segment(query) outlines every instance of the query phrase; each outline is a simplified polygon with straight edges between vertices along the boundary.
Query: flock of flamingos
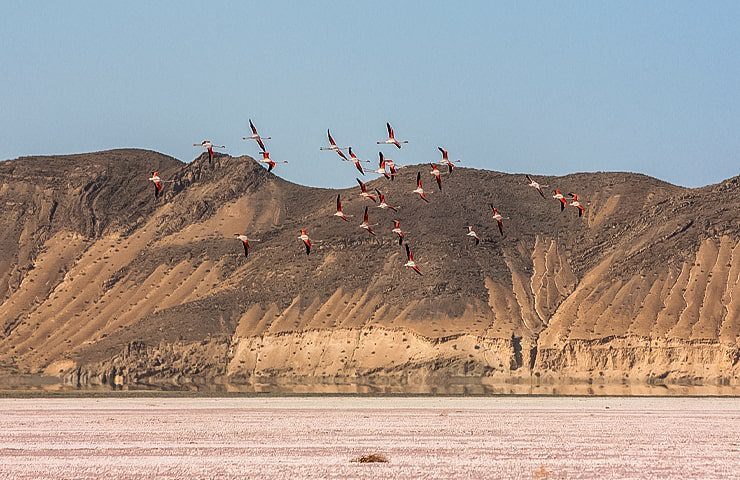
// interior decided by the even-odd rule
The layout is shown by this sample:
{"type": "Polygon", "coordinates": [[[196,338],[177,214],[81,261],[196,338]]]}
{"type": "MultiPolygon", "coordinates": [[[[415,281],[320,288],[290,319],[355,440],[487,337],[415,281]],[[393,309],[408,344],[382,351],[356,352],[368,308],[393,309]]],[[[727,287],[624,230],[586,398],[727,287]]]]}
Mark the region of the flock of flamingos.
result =
{"type": "MultiPolygon", "coordinates": [[[[339,147],[328,129],[327,131],[329,145],[319,150],[333,151],[344,161],[353,162],[356,169],[364,176],[366,172],[383,176],[387,179],[393,180],[397,174],[396,163],[392,160],[379,151],[379,164],[376,170],[365,170],[362,164],[371,162],[359,159],[350,147],[339,147]],[[346,150],[351,158],[345,155],[346,150]]],[[[272,138],[260,135],[250,118],[249,122],[252,134],[242,139],[247,140],[254,140],[260,148],[262,157],[260,162],[267,165],[268,172],[272,171],[278,163],[289,163],[285,161],[276,161],[270,158],[270,153],[266,150],[265,141],[272,138]]],[[[406,232],[401,229],[400,220],[394,219],[392,233],[398,236],[399,245],[405,246],[407,260],[404,266],[420,275],[423,274],[414,260],[413,253],[408,244],[404,242],[406,232]]],[[[376,188],[375,194],[368,192],[366,184],[357,177],[360,190],[360,196],[374,203],[380,203],[375,207],[396,212],[399,208],[388,204],[383,193],[376,188]]],[[[560,202],[561,213],[568,205],[578,208],[578,214],[581,218],[586,209],[580,202],[576,193],[567,193],[570,203],[557,187],[552,193],[552,197],[560,202]]],[[[387,122],[388,138],[375,142],[380,145],[393,145],[399,149],[409,141],[397,140],[392,126],[387,122]]],[[[439,164],[447,167],[446,175],[451,175],[458,160],[450,160],[446,149],[438,147],[442,155],[439,164]]],[[[424,190],[420,171],[416,173],[416,188],[412,192],[419,196],[420,200],[429,203],[427,196],[430,192],[424,190]]],[[[214,148],[227,148],[223,145],[215,145],[209,140],[204,140],[199,144],[193,144],[194,147],[203,147],[209,154],[209,164],[214,160],[214,148]]],[[[164,181],[159,177],[158,172],[154,171],[149,179],[155,187],[155,199],[159,197],[162,190],[164,181]]],[[[307,229],[301,229],[299,239],[303,242],[307,256],[311,254],[312,244],[307,229]]],[[[492,219],[496,220],[500,234],[503,236],[503,220],[509,217],[503,217],[495,206],[491,203],[492,219]]],[[[431,163],[431,174],[434,178],[440,191],[442,190],[442,173],[436,163],[431,163]]],[[[371,235],[376,236],[368,217],[368,205],[364,211],[363,221],[359,226],[371,235]]],[[[542,198],[546,198],[543,190],[549,185],[542,185],[532,179],[529,175],[525,175],[530,187],[536,189],[542,198]]],[[[345,215],[342,208],[341,194],[336,197],[336,211],[335,216],[347,222],[350,215],[345,215]]],[[[245,256],[249,255],[250,243],[258,240],[249,238],[244,234],[234,234],[243,243],[245,256]]],[[[467,227],[467,235],[473,239],[477,246],[480,242],[480,238],[471,225],[467,227]]]]}

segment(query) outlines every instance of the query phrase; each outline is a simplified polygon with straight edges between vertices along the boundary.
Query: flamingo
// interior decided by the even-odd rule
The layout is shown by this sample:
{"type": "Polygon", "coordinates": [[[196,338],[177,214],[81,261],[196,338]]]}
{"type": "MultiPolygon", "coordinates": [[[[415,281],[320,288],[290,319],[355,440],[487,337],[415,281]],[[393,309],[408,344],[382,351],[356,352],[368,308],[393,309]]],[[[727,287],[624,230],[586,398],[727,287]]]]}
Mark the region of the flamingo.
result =
{"type": "Polygon", "coordinates": [[[400,144],[406,144],[409,142],[405,140],[401,141],[395,139],[394,131],[390,123],[387,123],[388,136],[387,140],[375,142],[378,144],[390,144],[394,145],[399,149],[403,146],[400,144]]]}
{"type": "Polygon", "coordinates": [[[585,211],[585,207],[580,203],[578,199],[578,195],[574,193],[569,193],[568,196],[570,196],[572,200],[572,201],[569,206],[573,206],[579,209],[579,217],[583,217],[582,216],[585,211]]]}
{"type": "Polygon", "coordinates": [[[411,269],[414,270],[417,274],[422,275],[422,273],[419,269],[415,262],[413,257],[413,253],[410,249],[408,244],[406,244],[407,262],[403,266],[411,269]]]}
{"type": "Polygon", "coordinates": [[[385,157],[382,152],[379,152],[380,162],[380,168],[374,172],[383,175],[387,178],[394,180],[395,176],[396,176],[397,172],[396,166],[394,160],[385,157]],[[387,166],[389,170],[390,174],[385,173],[385,166],[387,166]]]}
{"type": "Polygon", "coordinates": [[[473,229],[473,226],[467,226],[468,230],[468,232],[466,235],[475,239],[475,245],[478,245],[480,242],[480,238],[477,234],[473,229]]]}
{"type": "Polygon", "coordinates": [[[209,156],[209,164],[213,162],[214,154],[213,148],[227,148],[223,145],[217,146],[212,144],[211,140],[204,140],[199,144],[193,144],[194,148],[199,146],[203,148],[208,152],[209,156]]]}
{"type": "Polygon", "coordinates": [[[542,187],[548,187],[548,185],[542,185],[532,179],[529,175],[525,175],[525,176],[529,182],[528,186],[535,188],[539,193],[542,197],[544,200],[545,196],[542,190],[542,187]]]}
{"type": "Polygon", "coordinates": [[[429,200],[425,197],[425,192],[422,185],[421,174],[420,172],[417,172],[417,188],[411,192],[413,193],[417,193],[422,200],[428,203],[429,203],[429,200]]]}
{"type": "Polygon", "coordinates": [[[438,185],[440,192],[442,189],[442,183],[441,174],[437,166],[433,163],[431,163],[432,171],[430,172],[435,178],[438,185]]]}
{"type": "Polygon", "coordinates": [[[336,206],[337,212],[333,215],[340,218],[346,222],[348,222],[348,216],[343,213],[341,200],[340,195],[339,193],[337,196],[336,202],[336,206]]]}
{"type": "Polygon", "coordinates": [[[368,215],[368,206],[365,207],[365,208],[363,220],[359,227],[365,230],[370,234],[373,236],[377,236],[376,235],[372,229],[372,226],[375,226],[369,224],[368,215]]]}
{"type": "Polygon", "coordinates": [[[552,198],[559,200],[560,204],[560,211],[562,212],[565,208],[567,204],[567,200],[565,198],[562,194],[559,188],[556,188],[553,192],[552,198]]]}
{"type": "Polygon", "coordinates": [[[261,240],[255,239],[249,239],[246,235],[237,233],[235,235],[237,239],[239,239],[243,244],[245,257],[249,257],[248,256],[250,250],[250,246],[249,241],[258,242],[261,240]]]}
{"type": "Polygon", "coordinates": [[[388,165],[390,174],[390,179],[394,181],[395,175],[396,177],[397,171],[395,165],[395,163],[391,160],[387,160],[386,163],[388,165]]]}
{"type": "Polygon", "coordinates": [[[380,204],[376,207],[378,208],[385,209],[389,209],[395,212],[397,212],[398,207],[394,207],[390,205],[385,202],[385,195],[382,193],[376,188],[375,190],[378,195],[380,204]]]}
{"type": "Polygon", "coordinates": [[[359,172],[364,176],[365,172],[361,164],[361,162],[369,163],[369,161],[365,160],[360,160],[353,151],[351,146],[348,149],[351,158],[355,166],[359,172]]]}
{"type": "Polygon", "coordinates": [[[448,151],[442,147],[438,147],[438,150],[441,152],[442,156],[442,160],[440,160],[440,164],[445,165],[448,167],[448,174],[451,174],[455,167],[454,168],[454,163],[459,163],[460,161],[461,160],[457,160],[453,161],[449,160],[448,151]]]}
{"type": "Polygon", "coordinates": [[[263,141],[272,138],[270,137],[264,137],[260,136],[258,132],[250,118],[249,123],[252,133],[253,134],[247,137],[243,137],[243,140],[255,140],[258,145],[263,153],[266,149],[263,141]]]}
{"type": "Polygon", "coordinates": [[[360,186],[361,190],[360,196],[361,196],[374,202],[375,204],[377,198],[373,195],[369,193],[367,193],[367,188],[365,183],[363,182],[358,178],[356,178],[356,179],[360,186]]]}
{"type": "Polygon", "coordinates": [[[265,152],[261,152],[263,159],[259,161],[268,165],[268,172],[271,172],[274,167],[279,163],[283,163],[284,164],[289,162],[284,160],[282,161],[275,161],[270,158],[270,155],[268,151],[263,151],[265,152]]]}
{"type": "Polygon", "coordinates": [[[387,177],[385,178],[390,178],[388,174],[386,172],[386,161],[384,156],[382,152],[379,152],[379,165],[378,169],[374,170],[373,173],[387,177]]]}
{"type": "Polygon", "coordinates": [[[158,174],[158,171],[152,171],[151,176],[148,180],[152,182],[153,182],[155,189],[155,199],[157,199],[163,188],[163,183],[161,179],[158,174]]]}
{"type": "Polygon", "coordinates": [[[501,235],[503,236],[503,219],[507,219],[510,217],[503,217],[500,213],[498,209],[491,204],[490,205],[491,209],[492,207],[492,218],[497,221],[498,227],[501,235]]]}
{"type": "Polygon", "coordinates": [[[300,232],[300,236],[297,238],[300,239],[304,243],[306,251],[306,255],[310,255],[312,244],[308,234],[307,229],[301,229],[300,232]]]}
{"type": "Polygon", "coordinates": [[[327,128],[327,132],[329,143],[329,147],[320,147],[320,150],[328,150],[336,152],[344,161],[349,161],[343,152],[347,147],[338,147],[329,130],[327,128]]]}
{"type": "Polygon", "coordinates": [[[398,236],[399,240],[399,245],[402,245],[405,235],[406,232],[402,231],[400,225],[400,220],[395,219],[397,220],[393,220],[393,224],[394,228],[390,231],[398,236]]]}

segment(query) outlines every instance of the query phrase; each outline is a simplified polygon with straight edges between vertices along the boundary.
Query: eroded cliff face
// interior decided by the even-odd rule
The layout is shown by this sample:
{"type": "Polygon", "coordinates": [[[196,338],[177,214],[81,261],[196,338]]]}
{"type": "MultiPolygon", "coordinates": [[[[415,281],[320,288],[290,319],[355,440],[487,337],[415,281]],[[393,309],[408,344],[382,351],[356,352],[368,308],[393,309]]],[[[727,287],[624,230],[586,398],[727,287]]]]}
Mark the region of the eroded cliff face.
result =
{"type": "Polygon", "coordinates": [[[144,386],[161,388],[290,389],[297,391],[378,391],[390,386],[400,391],[454,391],[454,385],[563,384],[661,384],[738,386],[740,372],[740,188],[738,177],[703,189],[684,189],[634,174],[576,174],[542,181],[579,194],[589,204],[583,220],[569,209],[561,213],[557,201],[542,200],[519,176],[467,169],[457,169],[427,206],[412,195],[417,168],[403,168],[395,181],[380,179],[369,183],[385,192],[390,204],[402,205],[397,215],[371,207],[378,238],[332,216],[335,196],[341,192],[346,213],[359,216],[367,203],[352,189],[339,192],[293,185],[265,172],[249,157],[218,156],[211,166],[203,156],[187,166],[152,152],[120,151],[68,158],[33,167],[44,173],[48,198],[58,198],[55,212],[70,212],[93,196],[95,225],[70,213],[47,221],[52,204],[37,193],[24,198],[17,192],[30,189],[29,175],[18,175],[26,159],[0,163],[0,201],[15,213],[6,216],[2,246],[12,254],[0,270],[6,293],[0,308],[0,367],[5,376],[42,375],[57,377],[70,386],[144,386]],[[400,218],[424,275],[420,277],[402,268],[406,255],[390,232],[392,218],[400,218]],[[166,181],[166,195],[155,203],[145,174],[156,163],[166,181]],[[258,240],[247,260],[233,234],[245,231],[258,240]],[[316,247],[307,258],[297,237],[299,228],[308,228],[316,247]],[[504,238],[500,236],[487,204],[495,203],[506,217],[504,238]],[[106,201],[108,183],[118,185],[114,195],[133,198],[124,209],[106,201]],[[66,189],[61,182],[71,168],[89,189],[66,189]],[[484,241],[477,247],[466,241],[465,225],[473,224],[484,241]],[[84,182],[99,171],[107,172],[107,181],[84,182]],[[131,177],[135,168],[137,181],[117,181],[116,175],[131,177]]]}

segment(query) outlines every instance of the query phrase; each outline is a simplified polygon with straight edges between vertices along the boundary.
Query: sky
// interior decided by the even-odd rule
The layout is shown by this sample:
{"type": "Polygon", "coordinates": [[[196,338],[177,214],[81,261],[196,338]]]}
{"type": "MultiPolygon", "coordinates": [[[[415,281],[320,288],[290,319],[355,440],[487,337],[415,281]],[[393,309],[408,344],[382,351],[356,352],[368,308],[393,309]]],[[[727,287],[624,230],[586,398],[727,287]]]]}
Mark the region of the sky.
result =
{"type": "Polygon", "coordinates": [[[705,186],[740,173],[740,1],[487,2],[380,1],[354,2],[215,2],[169,1],[147,2],[17,2],[7,5],[0,17],[0,159],[29,155],[77,153],[124,147],[149,148],[189,162],[201,152],[191,145],[207,138],[227,146],[228,154],[258,156],[256,143],[244,141],[250,117],[263,135],[274,138],[267,144],[273,159],[290,161],[276,172],[290,181],[313,186],[337,187],[354,185],[355,170],[332,152],[322,152],[328,127],[339,144],[349,146],[376,167],[379,149],[402,165],[439,160],[438,146],[444,146],[467,167],[555,176],[580,171],[637,171],[685,186],[705,186]],[[400,150],[374,143],[386,137],[385,122],[392,122],[398,138],[411,142],[400,150]]]}

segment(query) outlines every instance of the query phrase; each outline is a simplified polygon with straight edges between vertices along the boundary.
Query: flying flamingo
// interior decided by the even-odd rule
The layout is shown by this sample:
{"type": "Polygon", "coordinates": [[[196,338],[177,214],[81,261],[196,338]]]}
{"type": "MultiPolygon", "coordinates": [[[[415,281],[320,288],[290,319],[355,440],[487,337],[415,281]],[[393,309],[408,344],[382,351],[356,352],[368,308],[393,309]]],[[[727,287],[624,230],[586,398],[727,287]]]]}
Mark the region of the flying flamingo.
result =
{"type": "Polygon", "coordinates": [[[365,172],[361,164],[361,162],[367,163],[371,163],[369,161],[365,160],[360,160],[353,151],[351,146],[348,148],[350,156],[355,166],[359,172],[364,176],[365,172]]]}
{"type": "Polygon", "coordinates": [[[258,242],[261,240],[255,239],[249,239],[246,235],[238,233],[234,235],[243,243],[245,257],[249,257],[248,256],[250,250],[250,246],[249,242],[251,241],[258,242]]]}
{"type": "Polygon", "coordinates": [[[227,148],[223,145],[217,146],[213,144],[210,140],[204,140],[199,144],[193,144],[194,148],[199,146],[204,148],[208,152],[209,158],[209,164],[212,163],[214,157],[214,153],[213,149],[216,148],[227,148]]]}
{"type": "Polygon", "coordinates": [[[422,200],[428,203],[430,203],[429,202],[425,195],[425,192],[422,185],[421,174],[420,172],[417,172],[417,188],[411,192],[413,193],[417,193],[422,200]]]}
{"type": "Polygon", "coordinates": [[[360,196],[361,196],[374,202],[376,202],[376,198],[373,194],[367,193],[367,188],[365,183],[360,180],[360,179],[356,178],[356,179],[360,186],[361,190],[360,196]]]}
{"type": "Polygon", "coordinates": [[[342,205],[341,201],[340,194],[337,195],[336,204],[336,213],[333,215],[338,217],[347,222],[349,221],[347,215],[345,215],[342,209],[342,205]]]}
{"type": "Polygon", "coordinates": [[[250,118],[249,123],[252,133],[253,134],[247,137],[243,137],[243,140],[255,140],[258,145],[263,153],[266,149],[263,141],[272,138],[270,137],[264,137],[260,136],[258,132],[250,118]]]}
{"type": "Polygon", "coordinates": [[[151,174],[151,178],[147,179],[152,182],[153,182],[155,189],[155,199],[157,199],[163,188],[163,183],[160,177],[159,176],[157,171],[153,171],[151,174]]]}
{"type": "Polygon", "coordinates": [[[376,235],[372,229],[372,226],[375,226],[369,224],[368,215],[368,206],[365,207],[365,208],[363,220],[359,227],[365,230],[370,234],[373,236],[377,236],[376,235]]]}
{"type": "Polygon", "coordinates": [[[320,147],[320,150],[328,150],[336,152],[344,161],[349,161],[343,152],[347,147],[338,147],[329,130],[327,132],[329,143],[329,147],[320,147]]]}
{"type": "Polygon", "coordinates": [[[397,173],[396,166],[394,160],[385,157],[383,153],[379,151],[379,156],[380,160],[378,169],[373,172],[377,174],[383,175],[393,181],[397,173]],[[390,174],[385,172],[386,165],[388,167],[390,174]]]}
{"type": "Polygon", "coordinates": [[[480,242],[480,238],[477,234],[473,229],[473,226],[467,226],[468,230],[468,232],[466,235],[475,239],[475,245],[478,245],[480,242]]]}
{"type": "Polygon", "coordinates": [[[378,144],[391,144],[396,146],[399,150],[402,146],[401,144],[406,144],[409,142],[405,140],[401,141],[395,139],[394,131],[390,123],[387,123],[388,136],[387,140],[375,142],[378,144]]]}
{"type": "Polygon", "coordinates": [[[390,174],[390,179],[393,181],[397,173],[397,168],[396,170],[395,163],[391,160],[387,160],[386,163],[388,165],[390,174]]]}
{"type": "Polygon", "coordinates": [[[385,178],[390,178],[388,174],[386,172],[386,161],[384,156],[382,152],[379,152],[379,165],[378,169],[374,170],[373,173],[387,177],[385,178]]]}
{"type": "Polygon", "coordinates": [[[410,249],[408,244],[406,244],[407,261],[404,265],[404,266],[413,270],[420,275],[422,275],[422,273],[419,269],[415,262],[413,257],[413,253],[410,249]]]}
{"type": "Polygon", "coordinates": [[[432,171],[430,172],[435,178],[438,185],[440,192],[442,189],[442,183],[441,174],[437,166],[433,163],[431,163],[432,171]]]}
{"type": "Polygon", "coordinates": [[[306,229],[301,229],[300,232],[300,236],[297,238],[304,242],[307,256],[308,255],[310,255],[312,244],[306,229]]]}
{"type": "Polygon", "coordinates": [[[567,204],[567,200],[565,198],[562,194],[559,188],[556,188],[553,192],[552,198],[559,200],[560,204],[560,208],[561,212],[564,210],[567,204]]]}
{"type": "Polygon", "coordinates": [[[568,196],[570,196],[572,200],[572,201],[569,206],[573,206],[578,208],[579,212],[579,217],[583,217],[582,216],[585,211],[585,207],[580,203],[578,199],[578,195],[574,193],[569,193],[568,196]]]}
{"type": "Polygon", "coordinates": [[[393,220],[393,225],[394,227],[391,232],[396,234],[398,236],[399,240],[399,245],[402,245],[405,235],[406,232],[402,231],[400,225],[400,220],[393,220]]]}
{"type": "Polygon", "coordinates": [[[279,163],[288,163],[288,161],[282,160],[284,161],[279,161],[277,162],[271,159],[268,151],[263,151],[265,152],[261,152],[263,159],[259,161],[268,165],[268,172],[271,172],[274,167],[279,163]]]}
{"type": "Polygon", "coordinates": [[[438,149],[441,153],[442,155],[442,159],[439,164],[446,165],[448,168],[448,174],[451,174],[455,167],[454,168],[454,163],[459,163],[460,161],[461,160],[457,160],[453,161],[449,160],[448,151],[442,147],[438,147],[438,149]]]}
{"type": "Polygon", "coordinates": [[[530,183],[529,182],[528,186],[535,188],[539,193],[542,197],[544,200],[545,196],[542,190],[542,187],[548,187],[548,185],[542,185],[535,181],[531,179],[530,175],[525,175],[527,179],[530,183]]]}
{"type": "Polygon", "coordinates": [[[498,227],[501,235],[503,236],[503,219],[507,219],[510,217],[503,217],[500,213],[498,209],[491,204],[490,205],[491,209],[492,207],[492,218],[497,221],[498,227]]]}
{"type": "Polygon", "coordinates": [[[385,195],[382,193],[376,188],[375,190],[378,195],[380,203],[377,207],[378,208],[385,209],[389,209],[395,212],[397,212],[398,207],[394,207],[390,205],[385,202],[385,195]]]}

